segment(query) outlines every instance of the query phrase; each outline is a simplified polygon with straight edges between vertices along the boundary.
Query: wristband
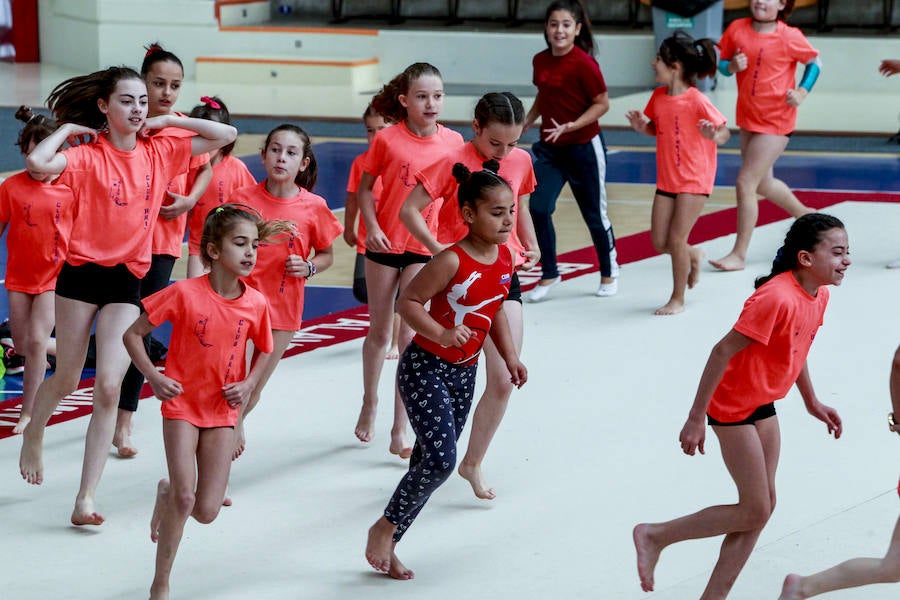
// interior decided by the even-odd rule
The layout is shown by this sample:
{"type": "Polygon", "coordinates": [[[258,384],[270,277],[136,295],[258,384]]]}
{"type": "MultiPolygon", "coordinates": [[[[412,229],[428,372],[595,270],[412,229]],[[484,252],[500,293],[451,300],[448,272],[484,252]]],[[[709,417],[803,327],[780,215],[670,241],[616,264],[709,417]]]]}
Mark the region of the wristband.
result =
{"type": "Polygon", "coordinates": [[[307,276],[305,277],[308,279],[313,277],[317,272],[317,267],[312,261],[308,260],[306,261],[305,261],[309,271],[307,276]]]}

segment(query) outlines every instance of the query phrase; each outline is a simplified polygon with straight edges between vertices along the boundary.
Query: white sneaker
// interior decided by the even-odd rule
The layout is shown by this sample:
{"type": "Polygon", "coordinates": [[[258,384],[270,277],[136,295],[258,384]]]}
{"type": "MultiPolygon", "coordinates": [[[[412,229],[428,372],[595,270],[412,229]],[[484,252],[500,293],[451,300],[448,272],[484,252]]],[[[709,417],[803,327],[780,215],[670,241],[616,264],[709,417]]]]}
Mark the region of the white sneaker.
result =
{"type": "Polygon", "coordinates": [[[606,283],[601,283],[596,291],[595,295],[599,297],[609,297],[613,296],[617,294],[618,283],[618,279],[614,279],[612,282],[606,283]]]}
{"type": "Polygon", "coordinates": [[[528,301],[533,303],[541,301],[546,298],[551,288],[555,287],[557,285],[562,281],[561,276],[558,276],[546,285],[541,285],[539,284],[531,290],[531,291],[527,296],[528,301]]]}
{"type": "Polygon", "coordinates": [[[900,269],[900,259],[891,262],[886,265],[886,268],[891,269],[900,269]]]}

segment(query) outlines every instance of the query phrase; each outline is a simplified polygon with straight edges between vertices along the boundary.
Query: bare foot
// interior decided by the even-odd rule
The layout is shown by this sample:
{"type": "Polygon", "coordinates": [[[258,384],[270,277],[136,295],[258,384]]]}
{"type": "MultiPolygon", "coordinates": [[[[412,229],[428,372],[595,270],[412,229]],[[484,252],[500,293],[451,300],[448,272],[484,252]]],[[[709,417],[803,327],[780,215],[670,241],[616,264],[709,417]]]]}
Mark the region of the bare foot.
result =
{"type": "Polygon", "coordinates": [[[154,581],[151,587],[150,592],[150,600],[168,600],[170,596],[169,593],[169,588],[168,584],[158,584],[154,581]]]}
{"type": "Polygon", "coordinates": [[[392,549],[390,567],[388,571],[389,576],[395,579],[402,580],[410,580],[414,578],[414,575],[413,571],[405,567],[400,561],[392,549]]]}
{"type": "Polygon", "coordinates": [[[116,433],[113,439],[113,444],[117,449],[117,453],[120,458],[133,458],[138,454],[138,450],[131,445],[130,437],[127,432],[116,431],[116,433]]]}
{"type": "Polygon", "coordinates": [[[694,246],[690,248],[690,270],[688,276],[687,285],[689,289],[693,289],[699,282],[701,269],[701,264],[705,254],[703,250],[694,246]]]}
{"type": "Polygon", "coordinates": [[[653,591],[654,583],[654,571],[662,549],[653,542],[649,533],[650,524],[638,524],[633,531],[633,538],[637,556],[637,564],[642,590],[646,592],[653,591]]]}
{"type": "Polygon", "coordinates": [[[398,456],[402,459],[409,459],[413,450],[406,437],[406,432],[396,432],[392,430],[391,435],[391,442],[389,448],[390,453],[398,456]]]}
{"type": "Polygon", "coordinates": [[[14,427],[12,431],[13,435],[22,434],[25,430],[31,420],[31,415],[21,414],[17,423],[14,427]]]}
{"type": "Polygon", "coordinates": [[[730,254],[718,260],[712,260],[708,261],[714,268],[724,271],[737,271],[745,269],[745,260],[733,254],[730,254]]]}
{"type": "Polygon", "coordinates": [[[393,549],[393,535],[397,527],[391,523],[382,515],[369,530],[365,555],[368,562],[374,569],[385,573],[389,573],[391,569],[391,563],[394,556],[393,549]]]}
{"type": "Polygon", "coordinates": [[[168,500],[167,498],[170,487],[170,483],[167,478],[163,478],[158,483],[157,495],[155,504],[150,523],[150,537],[152,542],[155,543],[159,540],[159,530],[161,521],[165,510],[165,506],[168,500]]]}
{"type": "Polygon", "coordinates": [[[495,491],[484,483],[480,465],[471,466],[461,462],[458,468],[458,472],[460,476],[467,480],[470,484],[476,497],[487,500],[493,500],[496,496],[495,491]]]}
{"type": "Polygon", "coordinates": [[[40,485],[43,480],[42,451],[42,438],[35,439],[34,427],[29,427],[23,433],[23,438],[22,447],[20,453],[20,471],[22,478],[31,484],[40,485]]]}
{"type": "Polygon", "coordinates": [[[84,499],[82,500],[76,500],[75,507],[71,516],[70,520],[73,525],[80,526],[89,525],[100,526],[106,519],[94,510],[93,499],[84,499]]]}
{"type": "Polygon", "coordinates": [[[398,346],[394,345],[389,348],[386,354],[385,358],[388,360],[397,360],[399,357],[399,351],[398,346]]]}
{"type": "Polygon", "coordinates": [[[364,400],[355,429],[355,436],[362,442],[370,442],[374,436],[374,426],[376,414],[376,407],[367,405],[364,400]]]}
{"type": "Polygon", "coordinates": [[[246,448],[246,442],[243,421],[241,418],[235,427],[234,434],[234,447],[232,453],[232,462],[242,455],[246,448]]]}
{"type": "Polygon", "coordinates": [[[778,600],[803,600],[807,598],[801,591],[803,578],[799,575],[795,574],[789,574],[784,581],[782,591],[778,600]]]}
{"type": "Polygon", "coordinates": [[[673,300],[669,299],[671,300],[665,305],[654,311],[654,315],[673,315],[681,313],[685,311],[684,303],[681,301],[673,300]]]}

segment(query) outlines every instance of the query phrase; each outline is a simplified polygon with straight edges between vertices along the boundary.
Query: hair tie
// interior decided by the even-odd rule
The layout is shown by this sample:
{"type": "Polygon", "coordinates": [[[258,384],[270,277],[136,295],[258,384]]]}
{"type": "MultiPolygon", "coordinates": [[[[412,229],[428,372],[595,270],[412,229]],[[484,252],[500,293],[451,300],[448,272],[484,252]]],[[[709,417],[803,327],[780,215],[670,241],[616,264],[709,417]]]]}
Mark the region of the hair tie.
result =
{"type": "Polygon", "coordinates": [[[200,99],[201,102],[213,109],[218,110],[222,108],[219,103],[208,96],[202,96],[200,99]]]}
{"type": "Polygon", "coordinates": [[[215,209],[215,213],[219,214],[220,213],[224,212],[224,208],[221,206],[220,206],[215,209]]]}
{"type": "Polygon", "coordinates": [[[149,57],[152,54],[162,50],[162,47],[157,44],[151,44],[147,49],[147,50],[145,54],[145,58],[149,57]]]}

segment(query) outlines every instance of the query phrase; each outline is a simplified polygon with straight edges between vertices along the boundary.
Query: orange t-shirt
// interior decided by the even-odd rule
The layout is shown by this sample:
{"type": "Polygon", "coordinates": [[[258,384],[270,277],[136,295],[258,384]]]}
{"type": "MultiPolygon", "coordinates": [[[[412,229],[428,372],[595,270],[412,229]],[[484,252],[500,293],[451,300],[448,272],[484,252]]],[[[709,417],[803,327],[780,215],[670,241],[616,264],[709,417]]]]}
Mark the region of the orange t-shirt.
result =
{"type": "Polygon", "coordinates": [[[784,397],[796,381],[806,361],[810,348],[818,329],[821,325],[830,294],[827,286],[820,287],[815,297],[809,295],[798,283],[791,271],[776,276],[756,290],[745,303],[741,315],[732,329],[754,340],[747,347],[732,357],[707,409],[708,415],[721,422],[734,422],[744,420],[759,407],[784,397]]]}
{"type": "Polygon", "coordinates": [[[249,284],[263,293],[269,303],[273,330],[296,331],[301,327],[306,279],[286,274],[286,261],[289,255],[298,255],[305,259],[309,259],[314,249],[328,249],[344,228],[328,207],[324,199],[302,188],[296,196],[289,198],[279,198],[268,193],[264,181],[256,185],[243,188],[233,194],[232,201],[245,204],[255,209],[266,219],[281,219],[295,223],[296,231],[268,244],[260,244],[255,267],[247,279],[249,284]]]}
{"type": "Polygon", "coordinates": [[[729,60],[740,50],[747,56],[748,68],[736,74],[738,87],[736,110],[736,125],[749,132],[779,135],[786,135],[792,132],[796,126],[797,109],[786,103],[786,95],[788,91],[796,88],[796,68],[798,64],[806,64],[819,55],[800,30],[779,20],[773,33],[757,33],[752,26],[752,19],[744,18],[732,22],[725,31],[719,43],[720,59],[729,60]]]}
{"type": "MultiPolygon", "coordinates": [[[[185,212],[174,219],[165,219],[159,216],[153,232],[152,254],[180,257],[182,253],[182,245],[189,215],[185,212]]],[[[187,195],[193,185],[196,170],[209,162],[209,153],[204,153],[195,156],[191,156],[189,160],[188,169],[194,177],[190,177],[190,185],[188,172],[179,173],[168,182],[168,186],[163,194],[162,205],[169,205],[173,202],[166,192],[170,192],[180,195],[187,195]]],[[[192,131],[177,127],[166,127],[154,135],[181,137],[190,139],[197,134],[192,131]]],[[[175,113],[179,116],[185,116],[180,113],[175,113]]]]}
{"type": "MultiPolygon", "coordinates": [[[[230,201],[233,192],[243,187],[256,185],[256,181],[243,161],[231,155],[226,155],[219,163],[212,167],[213,172],[211,180],[206,190],[189,213],[188,229],[189,233],[189,255],[200,255],[200,241],[205,221],[208,214],[212,209],[230,201]]],[[[189,176],[188,181],[189,186],[193,186],[193,178],[189,176]]]]}
{"type": "Polygon", "coordinates": [[[456,254],[460,260],[457,271],[442,291],[431,298],[428,311],[430,316],[447,330],[463,324],[471,330],[472,336],[460,347],[445,347],[419,333],[413,339],[420,347],[449,362],[461,365],[475,364],[491,328],[494,317],[508,296],[513,272],[512,258],[508,248],[499,245],[497,259],[491,265],[477,261],[458,245],[453,245],[444,251],[456,254]]]}
{"type": "Polygon", "coordinates": [[[191,139],[168,136],[154,136],[147,140],[139,137],[134,150],[125,151],[114,148],[103,134],[96,143],[80,145],[63,150],[67,163],[65,170],[54,182],[71,188],[76,202],[73,228],[71,233],[67,262],[75,266],[90,263],[106,266],[124,265],[139,279],[149,270],[151,255],[151,236],[168,182],[177,174],[186,171],[191,153],[191,139]]]}
{"type": "Polygon", "coordinates": [[[63,185],[56,186],[42,183],[31,178],[26,171],[6,179],[0,186],[0,222],[7,223],[7,261],[5,283],[6,290],[31,294],[37,294],[54,290],[56,279],[65,261],[70,233],[72,228],[74,199],[71,189],[63,185]]]}
{"type": "Polygon", "coordinates": [[[702,136],[697,126],[701,119],[709,120],[717,126],[725,124],[726,120],[705,95],[693,86],[681,94],[669,96],[665,85],[655,89],[643,113],[654,123],[656,131],[656,145],[657,189],[671,193],[710,194],[713,190],[717,164],[717,146],[715,142],[702,136]]]}
{"type": "MultiPolygon", "coordinates": [[[[416,178],[432,199],[445,199],[438,213],[436,240],[442,244],[453,244],[464,238],[469,230],[460,212],[458,198],[458,184],[452,174],[452,168],[455,163],[462,163],[473,172],[482,170],[485,159],[471,142],[457,148],[434,163],[416,172],[416,178]]],[[[525,262],[524,247],[518,236],[517,227],[520,197],[531,194],[536,186],[536,182],[531,156],[525,151],[515,147],[500,163],[498,175],[509,183],[516,203],[514,216],[516,221],[510,234],[507,244],[515,255],[517,266],[525,262]]]]}
{"type": "Polygon", "coordinates": [[[141,301],[151,323],[158,326],[166,321],[172,322],[172,333],[166,361],[165,374],[183,385],[183,394],[160,404],[164,418],[183,420],[201,428],[231,426],[236,424],[239,409],[230,407],[223,397],[222,387],[227,384],[242,381],[247,377],[246,352],[247,341],[252,340],[259,352],[270,353],[274,349],[266,300],[260,292],[246,285],[242,295],[234,299],[224,299],[210,287],[208,274],[197,278],[180,280],[141,301]]]}
{"type": "MultiPolygon", "coordinates": [[[[383,192],[376,206],[376,215],[379,226],[390,241],[392,254],[401,254],[406,251],[422,255],[430,255],[430,251],[413,237],[400,220],[399,213],[404,201],[416,184],[415,174],[418,170],[431,164],[464,142],[460,134],[441,125],[437,125],[437,133],[427,137],[419,137],[412,133],[404,121],[378,131],[366,155],[364,170],[372,176],[382,178],[383,192]]],[[[436,201],[424,211],[423,215],[431,230],[435,231],[437,214],[440,207],[440,201],[436,201]]]]}

